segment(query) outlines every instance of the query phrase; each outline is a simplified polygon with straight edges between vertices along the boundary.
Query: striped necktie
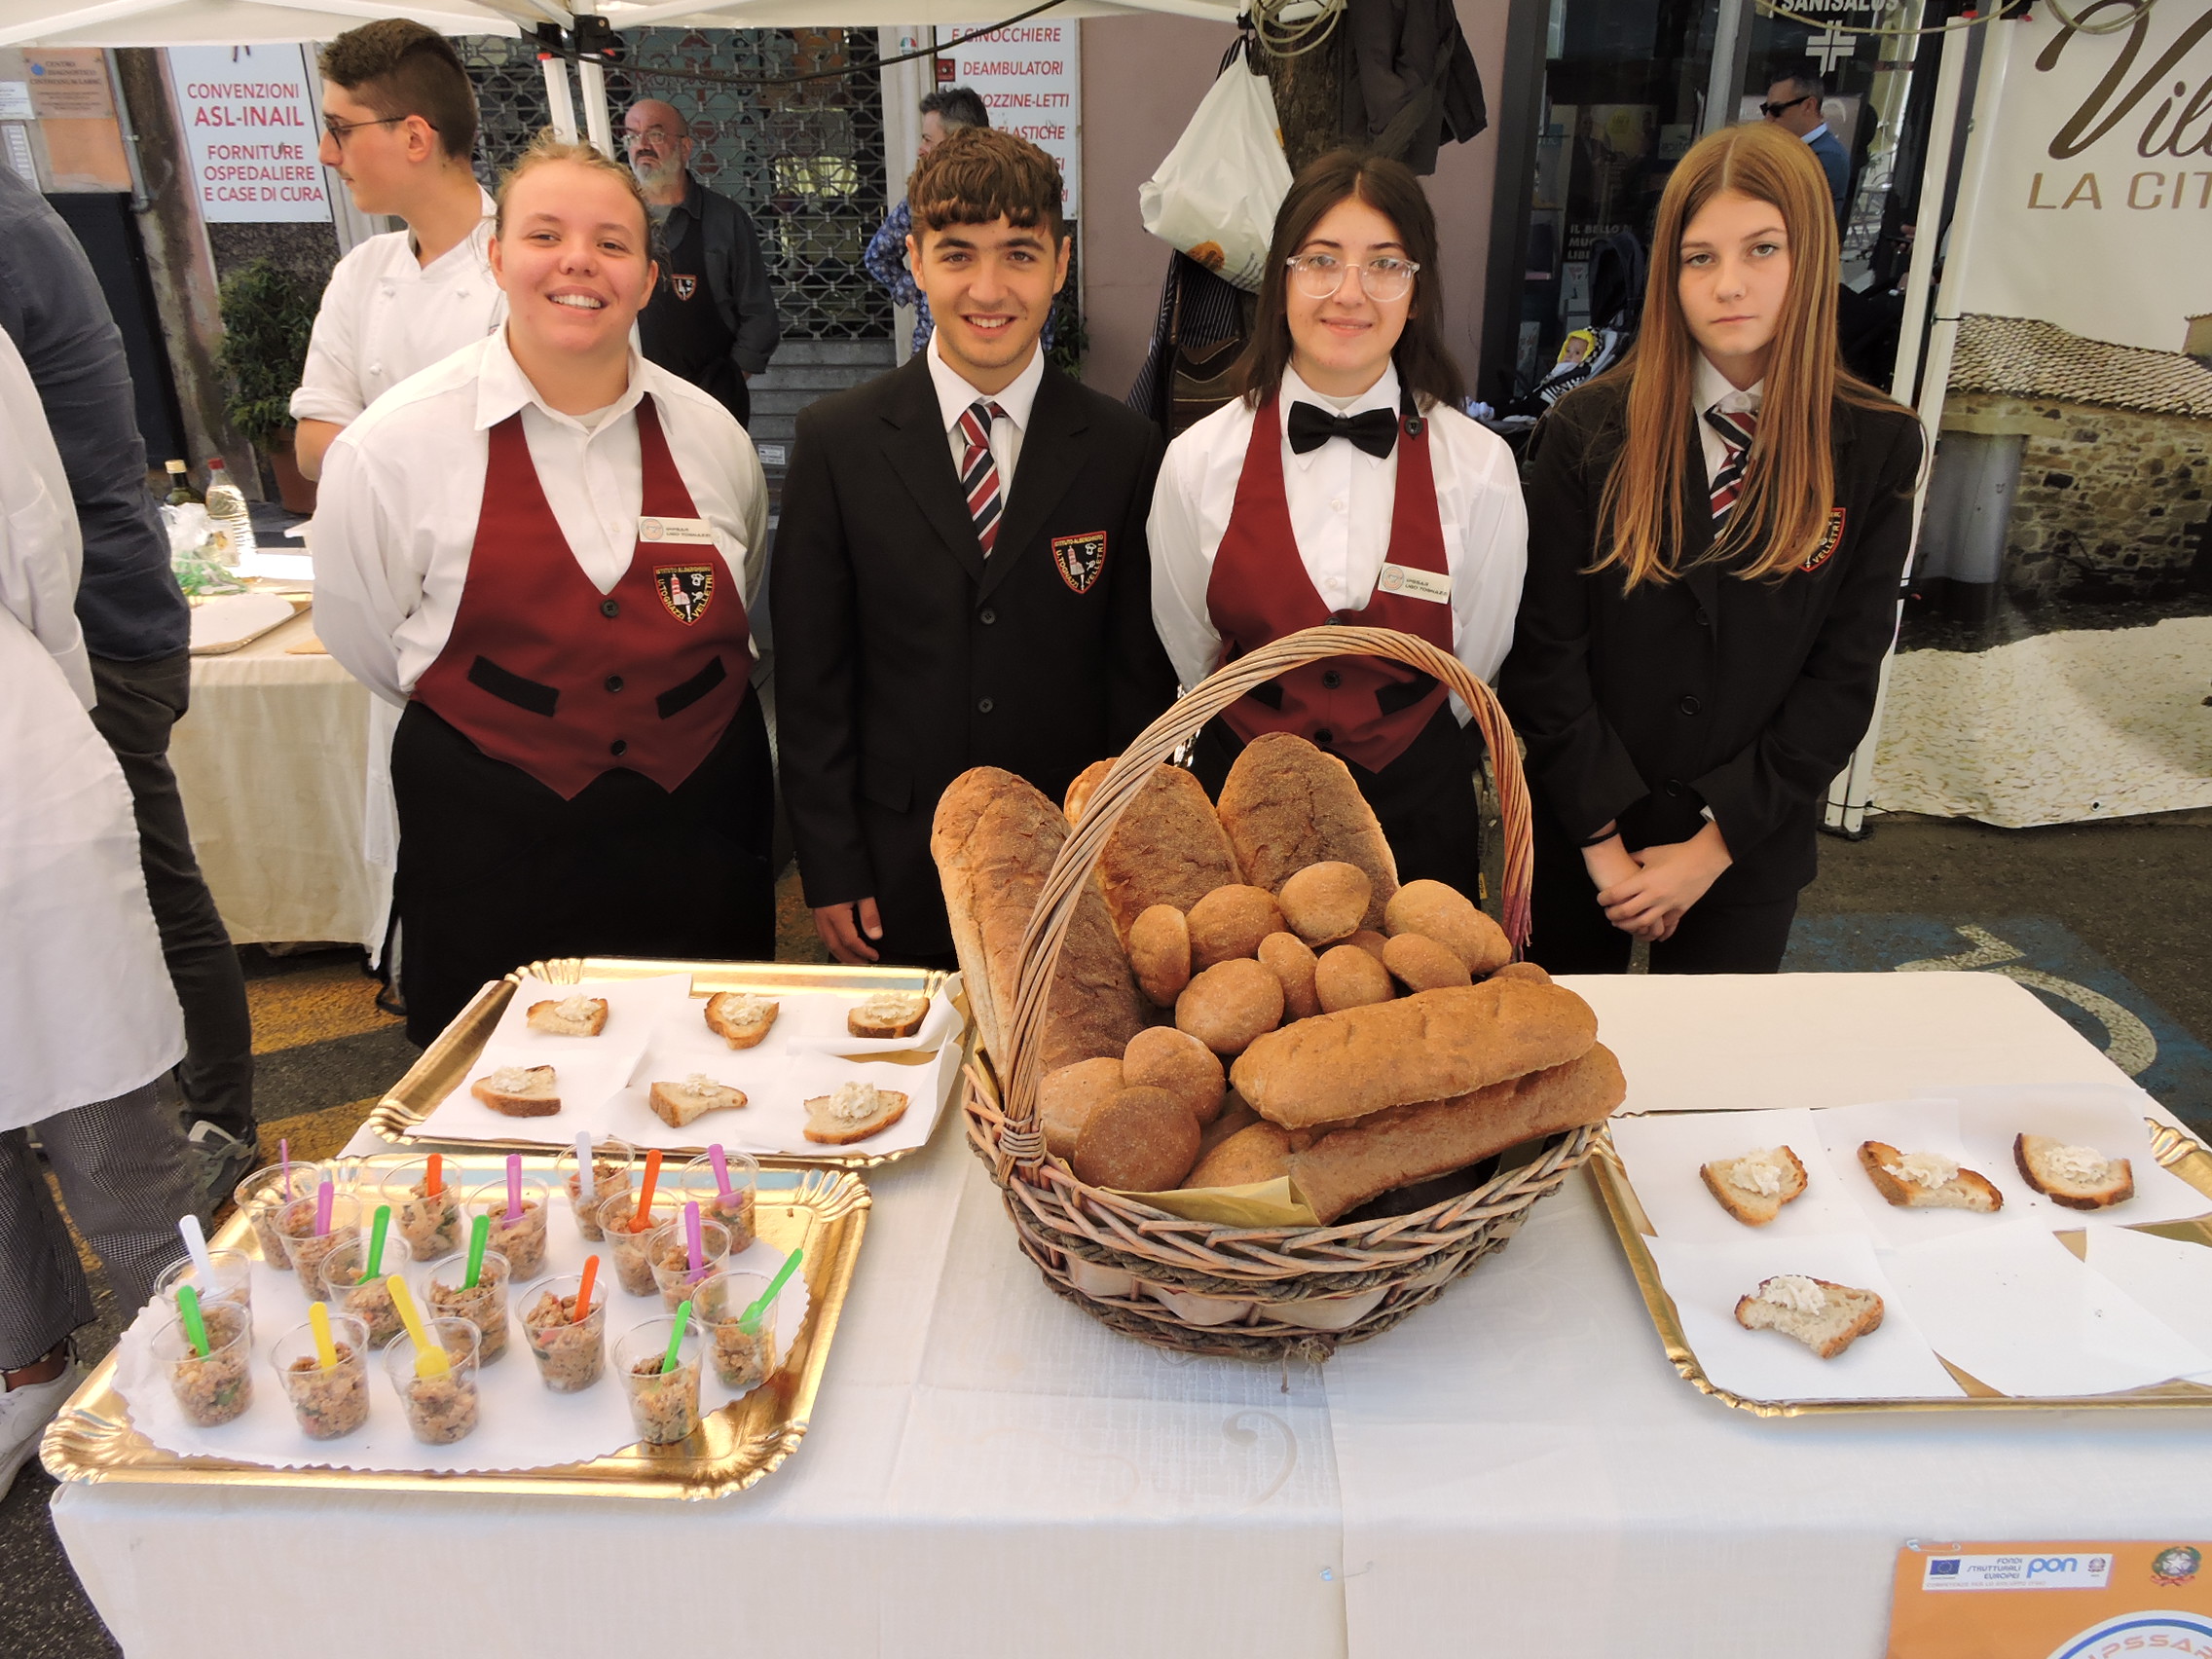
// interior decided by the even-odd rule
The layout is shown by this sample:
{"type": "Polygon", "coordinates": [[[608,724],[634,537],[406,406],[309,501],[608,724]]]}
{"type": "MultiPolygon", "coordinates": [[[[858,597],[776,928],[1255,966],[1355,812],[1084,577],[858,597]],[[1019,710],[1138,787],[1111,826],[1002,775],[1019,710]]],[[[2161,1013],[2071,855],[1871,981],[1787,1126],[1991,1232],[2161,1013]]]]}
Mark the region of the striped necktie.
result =
{"type": "Polygon", "coordinates": [[[997,403],[977,399],[962,412],[957,424],[965,445],[961,468],[961,483],[981,550],[987,559],[993,550],[1002,508],[1002,496],[997,463],[989,443],[992,421],[1009,417],[997,403]]]}
{"type": "Polygon", "coordinates": [[[1757,419],[1755,411],[1723,412],[1716,406],[1704,412],[1704,420],[1721,438],[1727,453],[1712,483],[1711,492],[1711,512],[1716,521],[1725,516],[1741,493],[1757,419]]]}

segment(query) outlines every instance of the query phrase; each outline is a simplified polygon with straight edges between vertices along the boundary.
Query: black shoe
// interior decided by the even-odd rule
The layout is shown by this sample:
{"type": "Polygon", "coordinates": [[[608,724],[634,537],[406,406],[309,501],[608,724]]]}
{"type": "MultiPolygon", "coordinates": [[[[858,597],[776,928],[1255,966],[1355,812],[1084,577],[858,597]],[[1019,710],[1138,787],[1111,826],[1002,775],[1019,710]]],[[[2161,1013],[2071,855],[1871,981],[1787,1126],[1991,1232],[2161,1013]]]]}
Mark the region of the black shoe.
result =
{"type": "Polygon", "coordinates": [[[214,1213],[231,1199],[239,1183],[257,1165],[259,1154],[255,1143],[241,1139],[209,1121],[200,1120],[192,1125],[188,1137],[199,1164],[201,1197],[200,1209],[203,1222],[211,1222],[214,1213]]]}

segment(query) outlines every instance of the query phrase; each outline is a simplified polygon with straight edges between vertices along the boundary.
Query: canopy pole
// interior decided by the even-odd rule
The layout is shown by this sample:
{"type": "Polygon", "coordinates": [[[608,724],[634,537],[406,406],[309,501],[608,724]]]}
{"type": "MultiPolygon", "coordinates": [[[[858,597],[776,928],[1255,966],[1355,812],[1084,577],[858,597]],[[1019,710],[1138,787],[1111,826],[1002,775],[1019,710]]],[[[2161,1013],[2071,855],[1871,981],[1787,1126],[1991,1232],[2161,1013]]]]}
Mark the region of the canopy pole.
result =
{"type": "Polygon", "coordinates": [[[545,82],[552,129],[562,141],[571,143],[576,140],[577,132],[565,57],[557,54],[541,54],[540,60],[545,82]]]}
{"type": "MultiPolygon", "coordinates": [[[[577,65],[586,127],[592,144],[609,159],[617,159],[612,137],[604,68],[596,58],[586,56],[577,65]]],[[[597,0],[570,0],[571,15],[579,20],[595,14],[597,0]]]]}

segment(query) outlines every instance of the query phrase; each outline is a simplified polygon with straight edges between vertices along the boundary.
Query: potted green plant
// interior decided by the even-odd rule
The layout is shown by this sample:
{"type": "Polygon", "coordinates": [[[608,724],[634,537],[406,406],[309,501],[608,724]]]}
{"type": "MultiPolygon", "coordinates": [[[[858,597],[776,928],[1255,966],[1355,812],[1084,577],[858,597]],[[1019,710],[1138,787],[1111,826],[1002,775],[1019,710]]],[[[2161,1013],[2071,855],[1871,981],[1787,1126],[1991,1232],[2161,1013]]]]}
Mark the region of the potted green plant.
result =
{"type": "Polygon", "coordinates": [[[230,424],[268,458],[286,509],[312,513],[314,505],[314,485],[300,473],[293,458],[294,424],[289,413],[290,395],[300,384],[319,298],[297,275],[266,259],[256,259],[226,277],[219,287],[219,310],[225,335],[217,356],[232,388],[225,412],[230,424]]]}

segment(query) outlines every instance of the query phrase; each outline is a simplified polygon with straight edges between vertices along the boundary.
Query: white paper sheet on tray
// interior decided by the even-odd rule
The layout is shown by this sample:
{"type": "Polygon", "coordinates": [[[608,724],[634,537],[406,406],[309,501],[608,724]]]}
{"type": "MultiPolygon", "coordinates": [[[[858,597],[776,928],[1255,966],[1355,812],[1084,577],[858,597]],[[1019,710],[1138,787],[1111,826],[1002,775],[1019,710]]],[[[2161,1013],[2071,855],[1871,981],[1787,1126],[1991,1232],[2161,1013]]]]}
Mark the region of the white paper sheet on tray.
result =
{"type": "MultiPolygon", "coordinates": [[[[2120,1226],[2092,1224],[2085,1229],[2085,1265],[2114,1283],[2192,1345],[2212,1354],[2212,1247],[2137,1232],[2120,1226]]],[[[2212,1382],[2212,1374],[2194,1374],[2194,1381],[2212,1382]]]]}
{"type": "Polygon", "coordinates": [[[957,1014],[948,995],[941,987],[931,1003],[920,1028],[913,1036],[899,1038],[855,1038],[846,1023],[849,1011],[867,999],[864,996],[806,996],[786,1000],[777,1025],[791,1052],[822,1052],[852,1055],[935,1050],[957,1035],[957,1014]]]}
{"type": "Polygon", "coordinates": [[[2156,1162],[2145,1119],[2154,1102],[2143,1090],[2124,1085],[2073,1084],[1972,1087],[1945,1092],[1956,1102],[1960,1138],[1975,1167],[1984,1169],[2006,1191],[2006,1215],[2039,1215],[2053,1229],[2081,1226],[2085,1213],[2118,1225],[2144,1225],[2195,1218],[2212,1211],[2212,1199],[2156,1162]],[[2136,1193],[2131,1198],[2094,1212],[2076,1211],[2035,1192],[2019,1174],[2012,1149],[2016,1134],[2049,1135],[2069,1144],[2092,1146],[2109,1158],[2128,1158],[2136,1193]]]}
{"type": "MultiPolygon", "coordinates": [[[[311,1441],[302,1434],[269,1356],[276,1340],[308,1319],[308,1301],[293,1273],[253,1264],[253,1401],[243,1416],[216,1428],[191,1424],[176,1406],[151,1341],[170,1314],[159,1306],[142,1309],[120,1343],[114,1383],[129,1407],[132,1424],[158,1447],[182,1456],[207,1456],[284,1468],[318,1466],[367,1470],[480,1471],[528,1469],[590,1460],[637,1441],[620,1381],[610,1373],[580,1394],[556,1395],[545,1388],[522,1337],[519,1314],[531,1287],[519,1286],[510,1299],[509,1350],[480,1375],[480,1425],[469,1437],[451,1446],[431,1447],[415,1442],[378,1353],[370,1355],[370,1420],[357,1434],[329,1442],[311,1441]]],[[[606,1337],[609,1346],[634,1326],[665,1314],[658,1297],[633,1297],[623,1293],[604,1245],[588,1244],[577,1234],[564,1194],[555,1194],[543,1277],[578,1272],[587,1253],[602,1254],[600,1280],[609,1288],[606,1337]]],[[[787,1351],[806,1317],[809,1296],[803,1272],[789,1279],[775,1306],[780,1351],[787,1351]]],[[[772,1274],[785,1258],[774,1246],[757,1240],[731,1268],[772,1274]]],[[[701,1411],[710,1413],[737,1397],[719,1383],[708,1365],[702,1375],[701,1411]]]]}
{"type": "Polygon", "coordinates": [[[1757,1400],[1920,1398],[1955,1396],[1964,1392],[1937,1359],[1923,1332],[1902,1309],[1867,1239],[1852,1234],[1770,1237],[1762,1235],[1714,1243],[1652,1239],[1649,1244],[1693,1350],[1710,1382],[1735,1393],[1757,1400]],[[1833,1359],[1823,1360],[1803,1344],[1779,1332],[1747,1330],[1734,1318],[1735,1304],[1770,1276],[1797,1273],[1877,1293],[1885,1302],[1883,1323],[1833,1359]]]}
{"type": "Polygon", "coordinates": [[[691,981],[687,974],[671,974],[643,978],[558,984],[525,977],[496,1024],[488,1046],[540,1047],[555,1063],[563,1052],[624,1051],[634,1062],[655,1031],[673,1019],[690,999],[691,981]],[[527,1024],[529,1009],[538,1001],[560,1002],[574,994],[605,1000],[609,1007],[607,1024],[598,1036],[578,1037],[532,1031],[527,1024]]]}
{"type": "Polygon", "coordinates": [[[1638,1198],[1658,1235],[1671,1241],[1731,1242],[1751,1237],[1799,1237],[1860,1231],[1860,1214],[1823,1157],[1814,1113],[1801,1107],[1770,1110],[1658,1114],[1614,1119],[1609,1125],[1612,1140],[1628,1170],[1638,1198]],[[1698,1171],[1705,1162],[1740,1157],[1751,1150],[1788,1145],[1807,1170],[1807,1189],[1772,1221],[1755,1228],[1735,1220],[1711,1194],[1698,1171]]]}

